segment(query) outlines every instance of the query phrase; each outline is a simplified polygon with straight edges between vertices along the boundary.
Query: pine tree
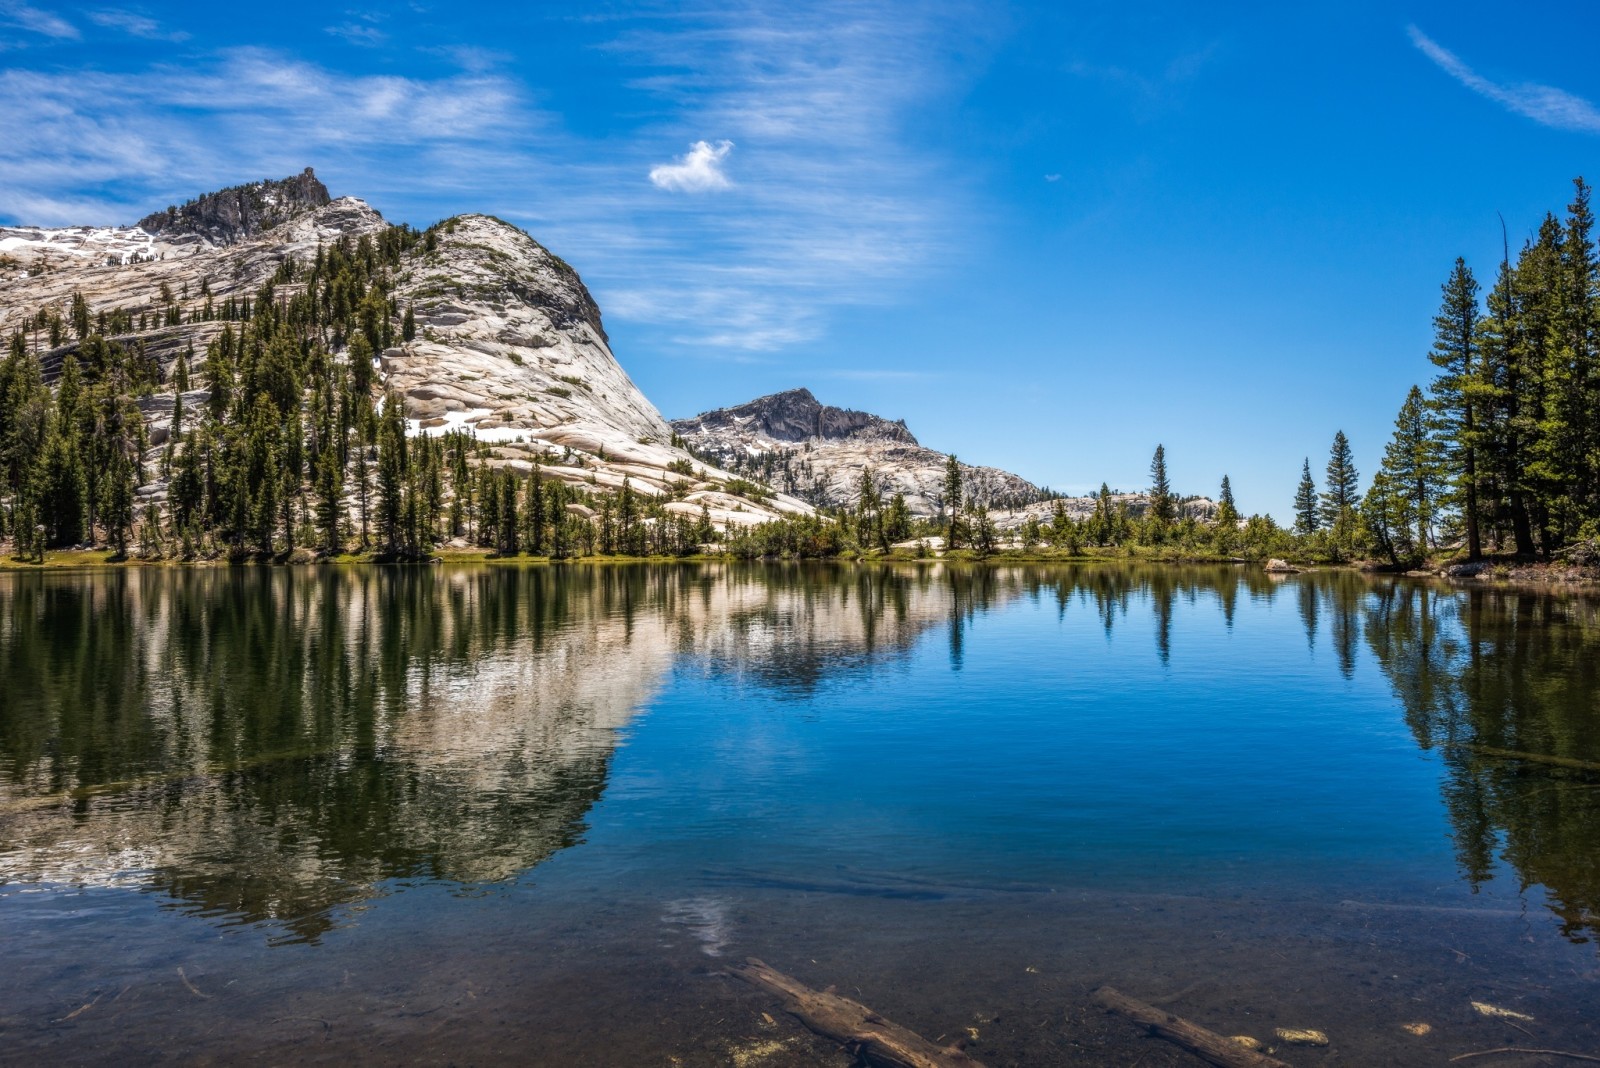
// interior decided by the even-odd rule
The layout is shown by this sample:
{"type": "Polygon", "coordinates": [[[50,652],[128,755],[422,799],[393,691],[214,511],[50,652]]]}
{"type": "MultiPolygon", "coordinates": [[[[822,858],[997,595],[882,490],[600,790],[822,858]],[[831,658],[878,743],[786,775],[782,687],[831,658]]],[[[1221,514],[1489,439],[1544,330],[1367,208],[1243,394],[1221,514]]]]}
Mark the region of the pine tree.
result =
{"type": "Polygon", "coordinates": [[[118,558],[126,557],[129,538],[134,520],[135,476],[133,464],[123,448],[117,447],[111,451],[110,463],[103,475],[101,519],[109,542],[118,558]]]}
{"type": "Polygon", "coordinates": [[[49,435],[39,462],[38,485],[33,495],[38,507],[36,521],[45,527],[45,539],[48,545],[57,547],[80,544],[86,540],[88,503],[87,480],[77,448],[75,435],[59,421],[49,435]]]}
{"type": "Polygon", "coordinates": [[[416,325],[413,307],[408,304],[405,311],[402,326],[402,338],[406,343],[414,340],[416,333],[416,325]]]}
{"type": "Polygon", "coordinates": [[[1152,519],[1162,526],[1170,524],[1176,518],[1176,507],[1167,473],[1164,446],[1158,443],[1150,465],[1151,481],[1149,513],[1152,519]]]}
{"type": "Polygon", "coordinates": [[[50,393],[43,383],[42,368],[37,357],[26,350],[21,334],[13,334],[10,342],[8,355],[0,367],[0,490],[7,490],[14,495],[21,494],[43,450],[51,407],[50,393]]]}
{"type": "Polygon", "coordinates": [[[382,417],[379,424],[378,457],[378,503],[376,520],[380,550],[387,554],[399,553],[406,535],[403,526],[406,482],[408,470],[406,437],[399,396],[391,393],[385,397],[382,417]]]}
{"type": "Polygon", "coordinates": [[[909,539],[911,533],[912,520],[906,499],[902,492],[896,492],[890,500],[883,518],[883,528],[885,543],[892,544],[909,539]]]}
{"type": "Polygon", "coordinates": [[[535,463],[531,477],[526,482],[523,515],[527,533],[525,551],[536,556],[544,554],[547,542],[547,519],[546,498],[540,466],[535,463]]]}
{"type": "Polygon", "coordinates": [[[1239,515],[1228,475],[1224,474],[1220,485],[1218,506],[1215,521],[1216,526],[1220,529],[1232,530],[1238,526],[1239,515]]]}
{"type": "Polygon", "coordinates": [[[1336,432],[1330,451],[1326,472],[1325,488],[1320,497],[1320,518],[1323,525],[1333,532],[1336,544],[1347,549],[1354,534],[1355,515],[1360,501],[1358,483],[1359,477],[1353,461],[1352,452],[1346,434],[1341,430],[1336,432]]]}
{"type": "MultiPolygon", "coordinates": [[[[497,525],[498,536],[497,551],[502,556],[515,556],[519,551],[519,528],[517,512],[517,486],[515,477],[509,469],[501,469],[498,499],[500,513],[497,525]]],[[[624,494],[631,494],[625,478],[623,490],[624,494]]]]}
{"type": "Polygon", "coordinates": [[[316,483],[317,515],[317,525],[322,534],[323,549],[330,554],[336,554],[341,550],[340,523],[342,518],[343,470],[339,458],[339,452],[334,437],[330,434],[325,437],[322,451],[317,464],[316,483]]]}
{"type": "Polygon", "coordinates": [[[947,536],[946,549],[957,548],[960,521],[959,517],[963,496],[963,479],[960,467],[955,454],[949,454],[946,461],[945,474],[943,487],[944,503],[947,515],[947,536]]]}
{"type": "Polygon", "coordinates": [[[858,481],[857,524],[857,542],[863,551],[882,542],[883,525],[881,520],[882,498],[871,472],[864,468],[858,481]]]}
{"type": "Polygon", "coordinates": [[[1526,484],[1530,527],[1537,533],[1540,551],[1547,555],[1558,545],[1552,505],[1561,495],[1564,456],[1553,415],[1554,405],[1551,394],[1556,378],[1555,293],[1559,291],[1562,229],[1554,215],[1546,214],[1535,239],[1523,248],[1514,273],[1515,313],[1515,344],[1518,362],[1525,375],[1519,393],[1517,425],[1524,438],[1527,461],[1523,474],[1526,484]]]}
{"type": "Polygon", "coordinates": [[[1478,336],[1478,285],[1464,260],[1459,257],[1442,289],[1442,304],[1434,319],[1435,341],[1428,358],[1442,370],[1431,385],[1430,407],[1438,420],[1440,441],[1453,483],[1460,497],[1462,517],[1467,537],[1468,559],[1477,561],[1482,553],[1480,528],[1477,415],[1483,391],[1479,365],[1478,336]]]}
{"type": "Polygon", "coordinates": [[[1444,465],[1421,389],[1413,385],[1397,418],[1393,438],[1385,449],[1382,470],[1389,495],[1405,503],[1403,508],[1390,508],[1392,514],[1403,514],[1415,531],[1417,551],[1424,554],[1429,546],[1443,488],[1444,465]]]}
{"type": "Polygon", "coordinates": [[[1309,458],[1304,458],[1301,478],[1294,499],[1295,516],[1295,530],[1299,535],[1308,536],[1316,533],[1320,525],[1317,492],[1309,468],[1309,458]]]}

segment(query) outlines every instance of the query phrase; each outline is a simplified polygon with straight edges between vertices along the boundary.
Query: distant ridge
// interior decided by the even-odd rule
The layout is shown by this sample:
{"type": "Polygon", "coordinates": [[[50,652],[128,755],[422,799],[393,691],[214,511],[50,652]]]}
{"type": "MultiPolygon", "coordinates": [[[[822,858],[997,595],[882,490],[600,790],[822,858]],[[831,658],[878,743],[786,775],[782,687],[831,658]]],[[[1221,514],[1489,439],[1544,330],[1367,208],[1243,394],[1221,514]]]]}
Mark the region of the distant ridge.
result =
{"type": "MultiPolygon", "coordinates": [[[[797,388],[672,422],[673,431],[690,449],[728,469],[759,477],[777,489],[820,507],[853,506],[859,499],[861,474],[868,473],[884,495],[903,494],[912,515],[930,516],[941,513],[948,505],[944,498],[946,454],[923,446],[903,422],[864,412],[821,404],[809,389],[797,388]]],[[[994,508],[1016,509],[1043,498],[1043,490],[1019,476],[1001,469],[961,464],[965,495],[994,508]]]]}
{"type": "Polygon", "coordinates": [[[870,413],[820,404],[810,390],[802,387],[765,396],[738,406],[710,411],[690,419],[676,421],[674,427],[682,434],[740,428],[745,431],[763,434],[775,441],[799,443],[812,438],[824,440],[865,439],[896,441],[912,445],[919,444],[902,420],[891,421],[870,413]]]}
{"type": "Polygon", "coordinates": [[[315,175],[310,166],[300,174],[280,180],[268,180],[231,187],[205,194],[184,204],[147,215],[136,224],[148,233],[168,237],[190,234],[198,236],[217,246],[232,245],[270,229],[297,215],[324,207],[332,201],[327,188],[315,175]]]}

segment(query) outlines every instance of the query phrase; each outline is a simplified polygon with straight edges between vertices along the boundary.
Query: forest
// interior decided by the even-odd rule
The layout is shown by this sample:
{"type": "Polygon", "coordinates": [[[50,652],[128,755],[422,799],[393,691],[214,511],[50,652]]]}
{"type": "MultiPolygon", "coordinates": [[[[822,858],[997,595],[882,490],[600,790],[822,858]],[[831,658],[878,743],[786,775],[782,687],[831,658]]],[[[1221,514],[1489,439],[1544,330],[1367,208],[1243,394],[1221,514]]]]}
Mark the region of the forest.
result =
{"type": "MultiPolygon", "coordinates": [[[[867,471],[852,504],[720,533],[703,506],[698,521],[664,509],[667,500],[623,486],[616,493],[491,463],[493,449],[462,432],[408,437],[399,400],[384,393],[373,356],[415,334],[415,317],[393,297],[395,271],[417,247],[431,248],[443,223],[422,232],[403,225],[321,247],[310,263],[288,258],[252,299],[162,290],[159,304],[141,311],[94,309],[77,293],[66,308],[41,307],[9,339],[0,368],[0,532],[18,561],[43,561],[45,550],[103,544],[118,557],[281,559],[360,553],[383,559],[422,558],[454,540],[500,556],[686,556],[711,551],[743,556],[928,555],[937,550],[973,556],[1140,555],[1418,566],[1429,560],[1600,560],[1600,274],[1589,188],[1580,177],[1563,219],[1549,213],[1513,258],[1509,243],[1487,290],[1458,258],[1443,284],[1426,379],[1404,397],[1380,466],[1363,493],[1347,436],[1334,434],[1319,490],[1309,457],[1302,462],[1291,527],[1264,515],[1241,516],[1225,474],[1212,504],[1172,489],[1164,446],[1155,447],[1147,489],[1131,503],[1103,484],[1089,514],[1072,515],[1061,500],[980,503],[949,456],[941,516],[916,518],[867,471]],[[223,323],[206,347],[163,362],[146,347],[150,332],[197,322],[223,323]],[[175,395],[163,443],[153,450],[140,402],[158,389],[175,395]]],[[[812,472],[768,461],[727,482],[727,490],[756,500],[816,482],[812,472]]]]}

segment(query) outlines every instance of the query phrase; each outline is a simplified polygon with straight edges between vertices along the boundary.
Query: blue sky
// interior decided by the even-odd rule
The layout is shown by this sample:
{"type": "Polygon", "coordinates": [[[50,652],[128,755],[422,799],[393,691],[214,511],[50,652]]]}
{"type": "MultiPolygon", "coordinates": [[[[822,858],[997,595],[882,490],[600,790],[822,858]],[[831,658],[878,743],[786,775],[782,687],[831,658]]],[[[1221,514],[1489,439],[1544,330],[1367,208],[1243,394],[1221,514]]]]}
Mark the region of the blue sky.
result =
{"type": "Polygon", "coordinates": [[[518,223],[578,268],[600,301],[618,359],[669,417],[805,384],[825,402],[905,418],[925,443],[1068,490],[1145,485],[1153,445],[1164,442],[1177,489],[1211,493],[1227,471],[1244,508],[1286,516],[1303,455],[1319,475],[1335,430],[1349,434],[1363,479],[1374,470],[1406,388],[1432,372],[1425,358],[1440,283],[1458,254],[1489,280],[1500,253],[1499,211],[1515,245],[1567,199],[1600,145],[1599,11],[1543,4],[1283,5],[931,3],[487,5],[427,2],[399,5],[67,5],[0,0],[0,222],[122,222],[217,186],[314,167],[334,194],[363,196],[392,220],[422,225],[461,211],[488,211],[518,223]]]}

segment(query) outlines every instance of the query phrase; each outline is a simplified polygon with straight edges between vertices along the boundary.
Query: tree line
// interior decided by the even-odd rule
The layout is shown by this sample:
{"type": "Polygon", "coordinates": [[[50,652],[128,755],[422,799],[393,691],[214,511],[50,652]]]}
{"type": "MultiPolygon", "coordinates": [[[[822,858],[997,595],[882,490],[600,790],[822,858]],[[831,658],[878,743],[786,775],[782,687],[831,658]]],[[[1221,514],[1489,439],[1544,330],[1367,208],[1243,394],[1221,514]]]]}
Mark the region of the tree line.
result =
{"type": "MultiPolygon", "coordinates": [[[[194,297],[162,286],[158,306],[95,310],[76,292],[64,308],[41,308],[8,338],[0,370],[0,531],[20,558],[41,560],[46,549],[98,544],[146,557],[281,556],[303,549],[329,554],[352,550],[417,558],[456,538],[507,555],[527,553],[560,557],[605,553],[687,555],[714,537],[708,513],[688,517],[624,483],[618,493],[543,476],[538,456],[527,474],[496,461],[491,447],[460,431],[436,436],[408,434],[401,400],[381,390],[376,354],[416,335],[415,311],[394,298],[394,274],[407,257],[433,250],[448,221],[421,233],[402,225],[321,247],[307,264],[289,256],[254,296],[216,301],[205,283],[194,297]],[[201,353],[184,327],[220,321],[201,353]],[[168,365],[150,354],[150,330],[156,343],[181,348],[168,365]],[[152,399],[158,390],[173,397],[169,412],[152,399]],[[158,416],[147,424],[141,401],[158,416]]],[[[584,456],[568,452],[560,462],[583,467],[584,456]]]]}
{"type": "Polygon", "coordinates": [[[1458,258],[1444,283],[1430,358],[1437,372],[1425,388],[1413,385],[1401,406],[1393,434],[1363,506],[1375,546],[1394,562],[1419,559],[1441,545],[1459,543],[1469,561],[1493,552],[1547,560],[1600,537],[1600,261],[1596,251],[1590,187],[1578,177],[1564,220],[1549,212],[1513,259],[1507,242],[1492,285],[1485,292],[1464,259],[1458,258]]]}

